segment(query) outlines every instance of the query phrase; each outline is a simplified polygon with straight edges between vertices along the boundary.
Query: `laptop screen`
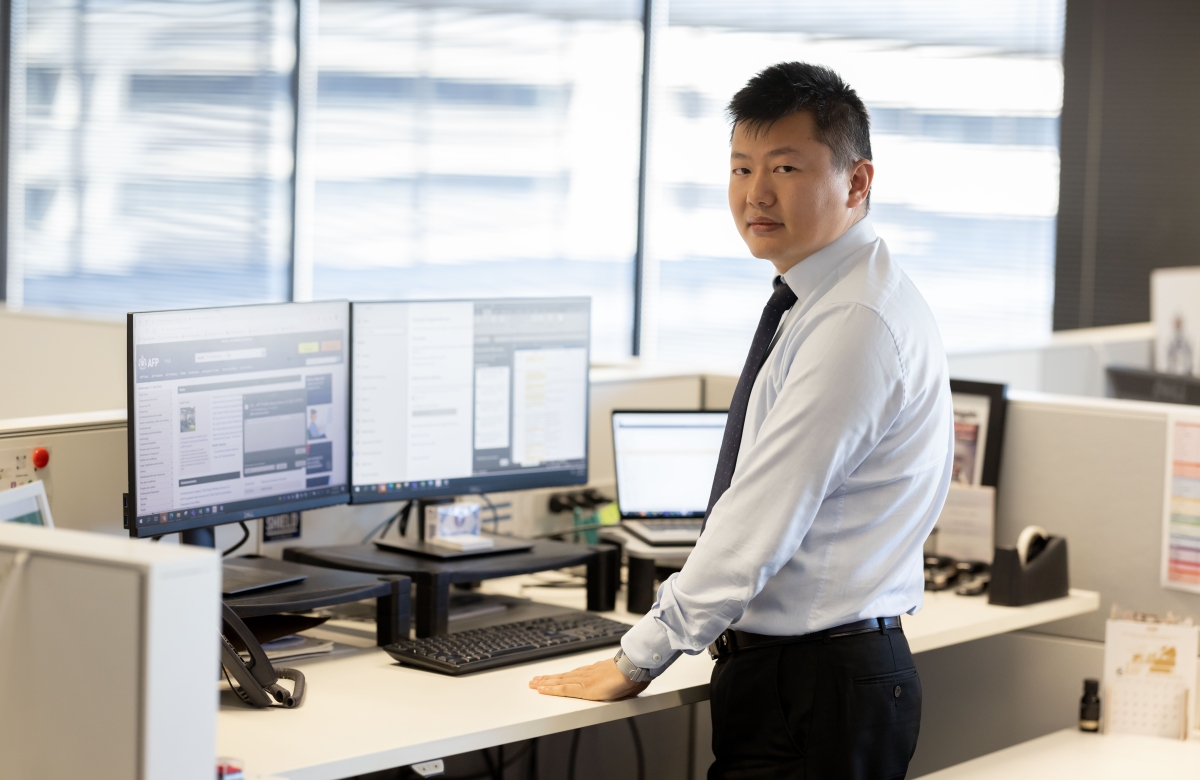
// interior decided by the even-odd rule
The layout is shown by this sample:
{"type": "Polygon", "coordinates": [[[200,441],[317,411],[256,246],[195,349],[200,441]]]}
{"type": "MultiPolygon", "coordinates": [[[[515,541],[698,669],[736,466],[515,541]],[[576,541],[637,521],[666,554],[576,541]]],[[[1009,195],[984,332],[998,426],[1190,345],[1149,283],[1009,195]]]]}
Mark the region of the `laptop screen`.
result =
{"type": "Polygon", "coordinates": [[[681,412],[615,411],[613,415],[613,435],[619,510],[623,518],[676,517],[702,517],[707,507],[728,412],[681,412]]]}

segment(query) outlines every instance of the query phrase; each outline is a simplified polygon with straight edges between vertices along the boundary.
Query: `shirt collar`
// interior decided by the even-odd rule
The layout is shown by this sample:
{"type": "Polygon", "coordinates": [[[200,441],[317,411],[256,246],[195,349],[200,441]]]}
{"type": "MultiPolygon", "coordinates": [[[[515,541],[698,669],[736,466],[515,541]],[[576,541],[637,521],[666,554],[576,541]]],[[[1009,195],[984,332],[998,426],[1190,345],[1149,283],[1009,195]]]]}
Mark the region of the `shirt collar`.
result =
{"type": "Polygon", "coordinates": [[[864,217],[852,226],[835,241],[801,261],[783,274],[783,278],[801,302],[814,292],[822,281],[837,268],[840,263],[858,249],[874,242],[877,237],[869,217],[864,217]]]}

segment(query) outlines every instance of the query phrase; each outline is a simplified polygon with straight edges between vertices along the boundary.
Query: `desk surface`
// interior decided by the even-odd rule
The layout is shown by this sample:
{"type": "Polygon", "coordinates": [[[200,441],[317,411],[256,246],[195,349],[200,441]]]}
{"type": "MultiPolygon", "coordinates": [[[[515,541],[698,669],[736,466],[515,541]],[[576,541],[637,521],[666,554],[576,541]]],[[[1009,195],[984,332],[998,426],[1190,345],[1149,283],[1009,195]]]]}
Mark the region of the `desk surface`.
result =
{"type": "Polygon", "coordinates": [[[1066,729],[924,776],[922,780],[1043,780],[1058,780],[1062,778],[1087,778],[1091,780],[1123,780],[1140,777],[1158,780],[1194,779],[1200,776],[1200,740],[1183,741],[1141,736],[1088,734],[1075,729],[1066,729]]]}
{"type": "MultiPolygon", "coordinates": [[[[339,656],[294,662],[308,678],[307,702],[299,710],[251,710],[224,693],[218,721],[218,754],[242,759],[251,780],[276,776],[296,780],[331,780],[564,731],[706,700],[712,663],[706,654],[682,657],[637,699],[601,703],[542,696],[526,687],[530,678],[610,658],[615,650],[607,648],[454,678],[400,666],[380,649],[366,648],[339,656]]],[[[918,615],[904,617],[905,632],[915,653],[1098,610],[1099,594],[1075,590],[1066,598],[1022,608],[992,607],[982,598],[959,597],[949,593],[927,594],[926,606],[918,615]]],[[[521,577],[490,581],[485,589],[580,608],[584,598],[583,588],[529,588],[536,578],[521,577]]],[[[638,617],[619,610],[607,616],[633,623],[638,617]]],[[[374,632],[362,631],[367,644],[374,632]]]]}

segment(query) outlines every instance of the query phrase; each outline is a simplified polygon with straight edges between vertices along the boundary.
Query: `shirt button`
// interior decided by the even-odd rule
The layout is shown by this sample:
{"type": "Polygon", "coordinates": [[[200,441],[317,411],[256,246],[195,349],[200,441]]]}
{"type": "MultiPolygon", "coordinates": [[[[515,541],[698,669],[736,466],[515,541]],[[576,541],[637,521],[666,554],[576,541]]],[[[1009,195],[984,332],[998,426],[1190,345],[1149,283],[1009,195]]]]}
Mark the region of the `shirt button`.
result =
{"type": "Polygon", "coordinates": [[[693,639],[691,642],[691,644],[694,649],[698,649],[700,646],[699,642],[697,640],[693,639]]]}
{"type": "Polygon", "coordinates": [[[653,653],[652,656],[652,660],[656,663],[660,662],[661,660],[661,655],[658,653],[653,653]]]}
{"type": "Polygon", "coordinates": [[[901,686],[897,685],[893,690],[893,694],[895,698],[899,698],[902,691],[901,686]]]}

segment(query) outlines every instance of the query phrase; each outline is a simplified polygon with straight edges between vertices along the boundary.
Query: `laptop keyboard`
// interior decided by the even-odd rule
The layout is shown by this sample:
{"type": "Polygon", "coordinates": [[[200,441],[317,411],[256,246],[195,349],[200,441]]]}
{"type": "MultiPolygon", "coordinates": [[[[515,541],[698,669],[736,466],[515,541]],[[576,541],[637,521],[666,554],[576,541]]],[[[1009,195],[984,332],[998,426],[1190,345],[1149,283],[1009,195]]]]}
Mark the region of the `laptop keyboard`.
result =
{"type": "Polygon", "coordinates": [[[672,531],[700,533],[702,526],[702,519],[692,519],[647,519],[638,521],[647,531],[656,532],[667,532],[672,531]]]}

